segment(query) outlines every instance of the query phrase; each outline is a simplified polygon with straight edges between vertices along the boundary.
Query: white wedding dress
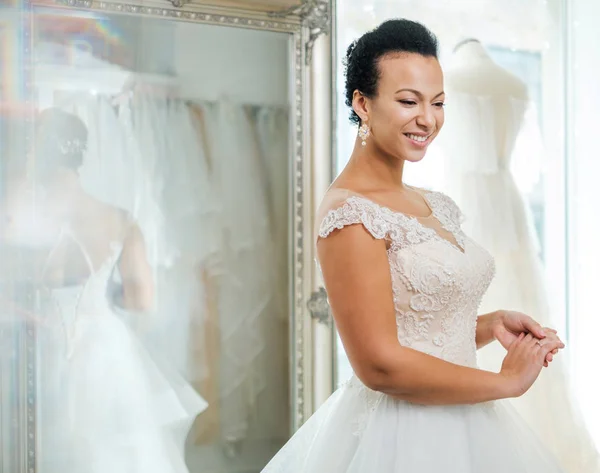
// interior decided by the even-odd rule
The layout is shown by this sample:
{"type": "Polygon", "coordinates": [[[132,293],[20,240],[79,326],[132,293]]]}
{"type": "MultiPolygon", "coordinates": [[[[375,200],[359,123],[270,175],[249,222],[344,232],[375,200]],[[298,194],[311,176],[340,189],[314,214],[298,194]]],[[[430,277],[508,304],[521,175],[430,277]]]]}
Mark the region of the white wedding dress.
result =
{"type": "Polygon", "coordinates": [[[206,406],[205,401],[176,373],[151,358],[125,322],[124,317],[116,312],[110,300],[111,275],[115,272],[122,249],[122,242],[115,242],[111,245],[112,253],[101,266],[95,268],[85,249],[69,230],[64,230],[58,244],[68,239],[78,246],[91,274],[84,283],[49,290],[49,297],[45,305],[48,323],[38,333],[39,407],[40,473],[188,473],[184,458],[184,439],[193,420],[206,406]]]}
{"type": "MultiPolygon", "coordinates": [[[[558,473],[562,471],[507,401],[498,401],[467,405],[441,406],[421,405],[399,400],[366,387],[354,376],[340,387],[298,431],[264,469],[263,473],[366,473],[558,473]]],[[[395,303],[398,341],[403,345],[460,365],[476,367],[476,323],[479,304],[494,275],[494,261],[488,252],[465,235],[461,228],[462,213],[451,199],[438,192],[422,192],[433,214],[426,218],[415,218],[393,211],[357,194],[341,189],[328,191],[320,210],[318,236],[323,239],[349,225],[362,224],[374,238],[387,240],[393,292],[389,296],[395,303]]]]}

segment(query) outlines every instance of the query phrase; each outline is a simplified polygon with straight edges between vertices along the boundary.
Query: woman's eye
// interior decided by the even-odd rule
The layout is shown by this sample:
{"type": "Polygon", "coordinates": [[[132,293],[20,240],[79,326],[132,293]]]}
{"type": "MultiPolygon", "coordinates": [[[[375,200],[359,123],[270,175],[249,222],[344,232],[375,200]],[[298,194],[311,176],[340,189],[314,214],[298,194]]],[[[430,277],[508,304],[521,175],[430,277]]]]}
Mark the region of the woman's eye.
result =
{"type": "Polygon", "coordinates": [[[415,101],[407,100],[400,100],[400,102],[406,105],[416,105],[416,102],[415,101]]]}
{"type": "Polygon", "coordinates": [[[443,102],[437,102],[439,103],[436,103],[433,105],[439,108],[441,108],[445,107],[446,104],[443,102]]]}

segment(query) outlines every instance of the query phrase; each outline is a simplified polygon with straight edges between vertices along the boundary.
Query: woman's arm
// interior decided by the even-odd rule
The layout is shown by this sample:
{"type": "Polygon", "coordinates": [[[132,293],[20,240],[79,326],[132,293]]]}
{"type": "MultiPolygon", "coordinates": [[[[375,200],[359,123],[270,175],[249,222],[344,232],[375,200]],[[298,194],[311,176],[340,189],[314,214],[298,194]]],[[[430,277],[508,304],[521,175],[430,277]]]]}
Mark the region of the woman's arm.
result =
{"type": "Polygon", "coordinates": [[[133,223],[125,240],[119,263],[119,269],[122,278],[123,296],[123,308],[127,310],[140,311],[146,311],[152,309],[154,304],[154,284],[151,267],[147,260],[145,242],[141,231],[137,225],[133,223]]]}
{"type": "Polygon", "coordinates": [[[470,404],[517,396],[529,388],[528,382],[536,378],[534,362],[526,376],[521,376],[528,366],[523,360],[525,355],[521,355],[518,367],[495,373],[457,365],[400,345],[398,341],[390,270],[384,241],[375,239],[360,225],[351,225],[318,241],[318,252],[329,300],[340,335],[352,366],[356,374],[366,386],[401,399],[427,404],[470,404]]]}
{"type": "Polygon", "coordinates": [[[500,322],[500,311],[494,311],[494,312],[478,316],[476,330],[476,342],[477,350],[496,340],[494,332],[495,325],[500,322]]]}

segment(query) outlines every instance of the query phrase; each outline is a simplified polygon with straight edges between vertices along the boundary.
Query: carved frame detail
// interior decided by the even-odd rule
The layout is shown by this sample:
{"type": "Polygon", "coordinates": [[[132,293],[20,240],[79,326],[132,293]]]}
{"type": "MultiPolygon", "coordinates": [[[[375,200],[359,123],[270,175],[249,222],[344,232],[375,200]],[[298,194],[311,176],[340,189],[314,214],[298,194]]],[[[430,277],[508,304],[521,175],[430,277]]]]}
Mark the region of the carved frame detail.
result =
{"type": "Polygon", "coordinates": [[[274,17],[284,18],[292,15],[300,17],[303,24],[309,31],[309,37],[305,47],[305,61],[306,65],[310,65],[312,61],[312,51],[316,40],[320,35],[329,33],[330,29],[330,5],[328,0],[304,0],[302,4],[280,12],[271,12],[270,15],[274,17]]]}

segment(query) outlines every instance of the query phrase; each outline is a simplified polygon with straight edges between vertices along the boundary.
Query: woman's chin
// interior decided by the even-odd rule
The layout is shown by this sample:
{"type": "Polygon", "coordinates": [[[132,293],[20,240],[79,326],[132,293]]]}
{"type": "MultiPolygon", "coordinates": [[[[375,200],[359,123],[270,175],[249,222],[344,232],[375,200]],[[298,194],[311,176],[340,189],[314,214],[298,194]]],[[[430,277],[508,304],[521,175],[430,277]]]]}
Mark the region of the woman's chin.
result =
{"type": "Polygon", "coordinates": [[[427,150],[423,150],[417,151],[412,150],[403,154],[403,159],[408,162],[415,163],[420,161],[425,157],[426,151],[427,150]]]}

